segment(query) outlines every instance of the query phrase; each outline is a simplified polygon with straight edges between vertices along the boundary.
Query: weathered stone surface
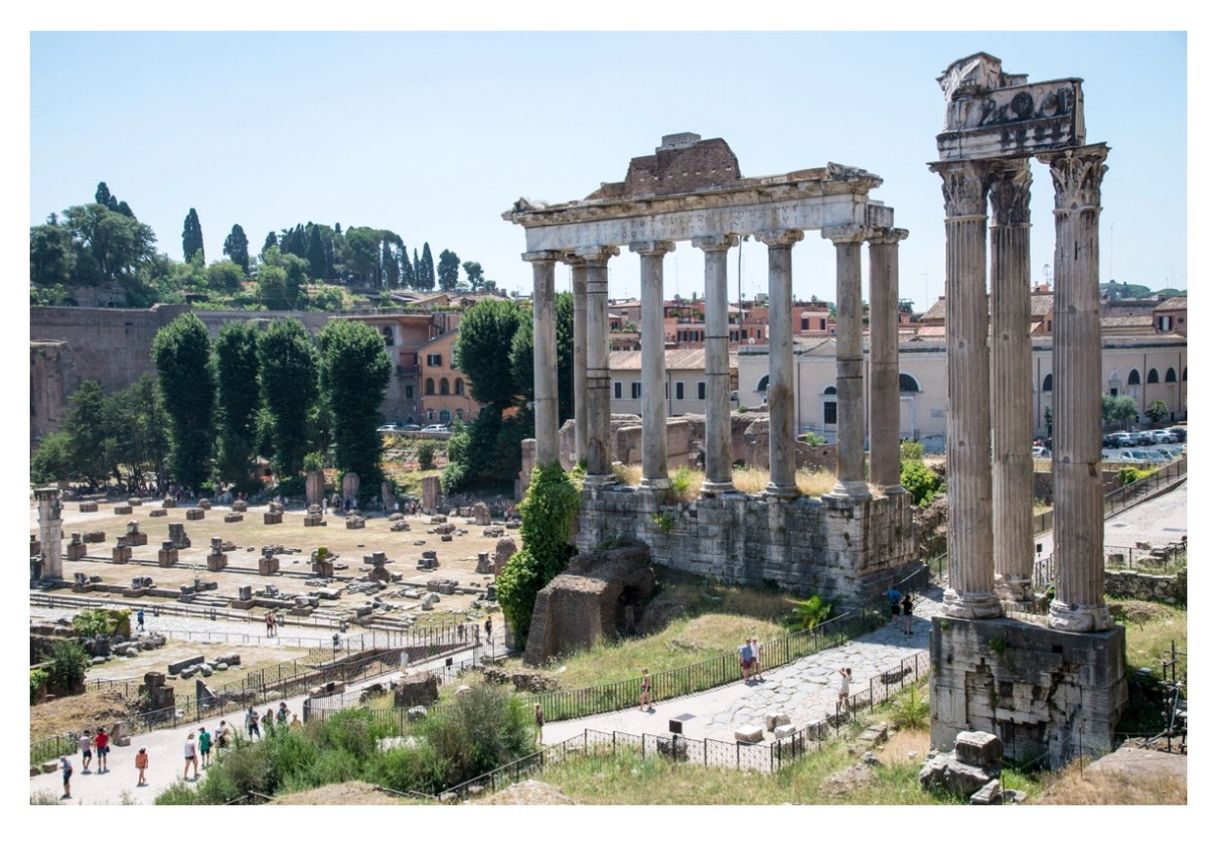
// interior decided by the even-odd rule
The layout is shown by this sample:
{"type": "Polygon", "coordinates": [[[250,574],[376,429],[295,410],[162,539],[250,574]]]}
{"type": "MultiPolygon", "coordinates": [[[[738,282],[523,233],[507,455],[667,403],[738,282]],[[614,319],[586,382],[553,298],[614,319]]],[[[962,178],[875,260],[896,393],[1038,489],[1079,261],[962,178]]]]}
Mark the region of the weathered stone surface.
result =
{"type": "Polygon", "coordinates": [[[104,531],[98,530],[91,531],[86,531],[83,535],[83,541],[86,543],[101,543],[106,541],[106,535],[104,531]]]}
{"type": "Polygon", "coordinates": [[[1104,592],[1108,595],[1162,603],[1174,604],[1187,603],[1187,568],[1174,575],[1145,574],[1134,571],[1105,571],[1104,592]]]}
{"type": "Polygon", "coordinates": [[[472,511],[475,525],[488,526],[491,521],[490,510],[486,503],[479,501],[473,505],[472,511]]]}
{"type": "Polygon", "coordinates": [[[526,664],[539,664],[554,656],[590,646],[599,638],[613,638],[619,635],[620,623],[640,618],[643,606],[651,594],[655,579],[646,546],[636,545],[572,557],[566,570],[553,580],[537,595],[525,655],[526,664]]]}
{"type": "Polygon", "coordinates": [[[427,706],[435,703],[439,698],[439,678],[427,672],[416,672],[411,674],[403,676],[394,686],[394,708],[409,708],[419,706],[427,706]]]}
{"type": "Polygon", "coordinates": [[[786,713],[776,712],[770,712],[765,715],[766,730],[772,732],[776,726],[790,724],[790,718],[786,713]]]}
{"type": "Polygon", "coordinates": [[[130,505],[124,504],[114,505],[113,512],[117,515],[129,515],[133,513],[133,509],[130,505]]]}
{"type": "Polygon", "coordinates": [[[431,476],[422,478],[421,485],[422,488],[421,507],[424,513],[433,513],[436,509],[439,503],[441,496],[440,478],[436,476],[431,476]]]}
{"type": "Polygon", "coordinates": [[[84,501],[79,504],[78,508],[79,512],[86,513],[93,513],[98,512],[98,504],[94,501],[84,501]]]}
{"type": "Polygon", "coordinates": [[[201,665],[205,662],[205,657],[201,655],[169,663],[167,667],[169,675],[180,674],[185,669],[201,665]]]}
{"type": "Polygon", "coordinates": [[[325,495],[325,486],[324,473],[321,471],[308,471],[306,474],[305,484],[306,502],[306,506],[320,505],[325,495]]]}
{"type": "Polygon", "coordinates": [[[1002,741],[995,735],[981,731],[967,731],[957,734],[954,750],[957,759],[963,764],[987,768],[1001,766],[1003,751],[1002,741]]]}
{"type": "Polygon", "coordinates": [[[224,523],[237,523],[243,521],[245,515],[235,512],[231,512],[224,515],[223,520],[224,523]]]}
{"type": "Polygon", "coordinates": [[[735,729],[734,734],[737,742],[750,743],[758,743],[762,741],[764,737],[764,731],[761,727],[753,725],[743,725],[735,729]]]}
{"type": "Polygon", "coordinates": [[[795,726],[789,723],[777,724],[773,729],[773,733],[775,737],[780,739],[792,736],[796,733],[797,729],[795,726]]]}
{"type": "Polygon", "coordinates": [[[283,524],[283,512],[269,511],[264,513],[263,514],[263,521],[264,525],[268,525],[283,524]]]}
{"type": "Polygon", "coordinates": [[[166,517],[168,514],[168,510],[163,508],[154,508],[149,511],[149,518],[155,518],[166,517]]]}
{"type": "Polygon", "coordinates": [[[189,548],[191,544],[190,538],[186,535],[183,524],[179,523],[170,523],[168,527],[169,539],[175,549],[182,549],[189,548]]]}
{"type": "Polygon", "coordinates": [[[365,519],[362,515],[348,515],[346,519],[345,524],[346,529],[350,530],[357,529],[365,529],[365,519]]]}
{"type": "Polygon", "coordinates": [[[970,800],[970,805],[992,805],[1001,804],[1003,795],[1000,781],[996,779],[990,781],[971,795],[970,800]]]}
{"type": "Polygon", "coordinates": [[[188,508],[185,512],[185,519],[188,521],[203,520],[205,516],[205,511],[201,508],[188,508]]]}
{"type": "Polygon", "coordinates": [[[347,472],[343,477],[341,482],[342,492],[342,496],[344,500],[349,499],[355,500],[358,496],[361,482],[358,474],[354,472],[347,472]]]}

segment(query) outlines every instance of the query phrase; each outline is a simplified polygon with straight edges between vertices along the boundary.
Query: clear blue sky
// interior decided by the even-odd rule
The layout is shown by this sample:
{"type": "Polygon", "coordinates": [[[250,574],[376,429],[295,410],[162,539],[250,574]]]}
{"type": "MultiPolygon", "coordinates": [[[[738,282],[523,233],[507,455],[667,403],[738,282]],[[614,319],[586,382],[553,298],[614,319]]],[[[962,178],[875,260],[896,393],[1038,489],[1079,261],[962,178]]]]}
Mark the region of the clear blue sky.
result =
{"type": "MultiPolygon", "coordinates": [[[[199,211],[209,261],[220,258],[222,241],[234,222],[242,225],[256,251],[268,231],[308,221],[392,228],[414,249],[429,241],[434,255],[445,248],[482,263],[487,274],[509,289],[527,289],[532,277],[521,259],[523,231],[499,218],[518,196],[554,202],[584,197],[604,181],[622,180],[630,157],[651,152],[665,133],[688,131],[728,140],[748,177],[838,162],[867,168],[885,180],[872,195],[895,208],[897,224],[912,232],[901,251],[901,293],[921,306],[944,291],[941,181],[928,171],[945,106],[935,78],[950,61],[981,49],[1000,57],[1008,71],[1029,73],[1031,80],[1084,77],[1088,141],[1110,143],[1101,228],[1101,279],[1186,287],[1186,37],[1177,33],[999,33],[612,34],[36,33],[31,36],[31,225],[68,206],[89,201],[100,179],[157,232],[160,250],[181,259],[181,228],[188,207],[199,211]]],[[[832,246],[812,233],[795,250],[796,295],[833,299],[832,246]]],[[[1032,263],[1035,280],[1053,252],[1052,186],[1044,166],[1034,165],[1032,263]]],[[[666,263],[666,293],[702,290],[701,253],[684,244],[666,263]]],[[[638,259],[625,250],[610,266],[611,294],[617,298],[638,292],[638,259]]],[[[743,255],[745,296],[765,289],[765,247],[748,244],[743,255]]],[[[735,298],[735,254],[729,278],[735,298]]]]}

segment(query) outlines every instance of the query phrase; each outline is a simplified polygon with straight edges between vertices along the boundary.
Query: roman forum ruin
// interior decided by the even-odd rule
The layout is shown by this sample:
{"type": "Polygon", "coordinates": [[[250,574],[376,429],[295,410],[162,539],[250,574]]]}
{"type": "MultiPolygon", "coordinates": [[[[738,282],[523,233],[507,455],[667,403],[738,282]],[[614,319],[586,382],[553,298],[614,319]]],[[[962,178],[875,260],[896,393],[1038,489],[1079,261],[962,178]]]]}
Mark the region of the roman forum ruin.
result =
{"type": "Polygon", "coordinates": [[[654,155],[632,158],[624,182],[607,183],[583,200],[545,206],[521,198],[503,218],[526,228],[525,260],[533,265],[536,462],[545,464],[559,460],[554,289],[555,265],[570,265],[573,283],[576,454],[588,468],[579,521],[579,549],[592,551],[608,538],[632,536],[648,544],[655,562],[736,581],[772,580],[798,590],[853,596],[884,582],[914,557],[909,496],[900,486],[897,346],[898,302],[898,243],[908,233],[894,227],[894,211],[868,196],[883,180],[861,169],[833,164],[769,177],[743,179],[736,157],[725,141],[687,133],[665,136],[654,155]],[[801,497],[796,487],[791,257],[806,230],[819,230],[836,251],[837,325],[838,483],[821,499],[801,497]],[[669,424],[664,414],[663,257],[682,240],[704,251],[706,319],[705,481],[696,504],[679,504],[669,494],[669,424]],[[769,245],[769,484],[764,496],[751,497],[734,491],[732,480],[732,420],[728,360],[727,252],[746,234],[769,245]],[[640,255],[642,318],[642,484],[636,489],[617,485],[612,474],[607,310],[609,262],[624,246],[640,255]],[[870,434],[864,433],[862,244],[869,244],[872,365],[870,434]],[[870,480],[864,475],[866,435],[871,445],[870,480]],[[657,528],[656,514],[670,514],[669,527],[657,528]]]}
{"type": "Polygon", "coordinates": [[[1032,759],[1046,755],[1054,767],[1080,754],[1106,754],[1126,697],[1123,627],[1114,626],[1103,597],[1103,478],[1098,472],[1101,446],[1098,221],[1107,144],[1086,144],[1081,79],[1028,83],[1026,75],[1004,73],[1000,59],[981,53],[954,62],[939,79],[948,103],[945,128],[937,137],[940,160],[929,166],[942,177],[945,208],[948,363],[948,583],[944,618],[937,618],[932,633],[932,743],[944,750],[961,730],[985,730],[1002,737],[1008,755],[1032,759]],[[1029,308],[1030,301],[1029,206],[1032,156],[1048,166],[1055,192],[1056,245],[1053,344],[1055,594],[1045,619],[1004,617],[1006,611],[1035,612],[1030,580],[1033,566],[1029,308]],[[989,307],[986,295],[986,198],[992,208],[989,307]]]}

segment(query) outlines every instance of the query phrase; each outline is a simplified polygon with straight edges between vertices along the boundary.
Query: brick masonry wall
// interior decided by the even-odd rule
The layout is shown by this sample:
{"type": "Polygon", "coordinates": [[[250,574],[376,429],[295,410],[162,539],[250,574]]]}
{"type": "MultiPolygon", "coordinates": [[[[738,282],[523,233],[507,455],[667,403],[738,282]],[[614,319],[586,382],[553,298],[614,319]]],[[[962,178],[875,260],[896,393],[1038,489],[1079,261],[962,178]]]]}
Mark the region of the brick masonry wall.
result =
{"type": "Polygon", "coordinates": [[[649,492],[620,487],[584,491],[577,540],[581,552],[593,551],[610,539],[638,539],[649,546],[654,563],[734,583],[753,584],[769,581],[804,594],[856,598],[884,585],[897,568],[914,559],[911,509],[906,495],[856,502],[803,498],[785,502],[741,494],[668,505],[649,492]]]}

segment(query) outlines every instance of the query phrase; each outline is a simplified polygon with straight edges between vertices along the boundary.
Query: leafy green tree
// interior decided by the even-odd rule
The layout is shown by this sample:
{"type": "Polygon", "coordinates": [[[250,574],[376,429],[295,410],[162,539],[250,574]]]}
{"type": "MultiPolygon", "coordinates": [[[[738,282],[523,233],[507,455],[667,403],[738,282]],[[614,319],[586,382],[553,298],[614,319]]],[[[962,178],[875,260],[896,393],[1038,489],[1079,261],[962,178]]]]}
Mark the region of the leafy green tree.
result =
{"type": "Polygon", "coordinates": [[[250,270],[249,243],[245,233],[239,224],[234,224],[230,233],[226,238],[223,247],[223,253],[235,263],[240,266],[244,274],[248,274],[250,270]]]}
{"type": "Polygon", "coordinates": [[[468,282],[473,290],[479,290],[483,288],[485,282],[483,269],[480,263],[473,261],[466,261],[462,263],[462,268],[465,270],[468,282]]]}
{"type": "Polygon", "coordinates": [[[418,290],[427,290],[426,282],[423,277],[423,270],[419,254],[417,247],[413,252],[413,261],[412,265],[413,271],[413,278],[412,283],[414,288],[418,290]]]}
{"type": "Polygon", "coordinates": [[[31,457],[31,480],[36,484],[47,484],[70,479],[74,476],[75,472],[71,449],[71,439],[65,431],[57,431],[44,437],[31,457]]]}
{"type": "MultiPolygon", "coordinates": [[[[264,262],[258,269],[258,293],[259,299],[268,309],[281,310],[289,308],[291,303],[288,297],[287,286],[287,272],[281,265],[271,265],[264,262]]],[[[278,248],[270,248],[277,252],[278,248]]]]}
{"type": "Polygon", "coordinates": [[[113,197],[106,183],[103,181],[98,183],[97,189],[95,193],[95,202],[106,207],[112,211],[117,211],[117,199],[113,197]]]}
{"type": "Polygon", "coordinates": [[[920,443],[911,441],[902,441],[901,446],[901,468],[900,473],[901,485],[910,493],[913,503],[918,506],[924,506],[929,503],[941,489],[942,479],[924,464],[923,458],[924,450],[920,443]]]}
{"type": "Polygon", "coordinates": [[[408,252],[403,244],[398,246],[398,261],[400,269],[400,280],[403,287],[415,288],[415,277],[414,270],[409,258],[408,252]]]}
{"type": "Polygon", "coordinates": [[[183,255],[185,260],[189,261],[197,255],[203,257],[204,253],[203,237],[197,211],[191,207],[185,219],[182,235],[183,255]]]}
{"type": "Polygon", "coordinates": [[[787,630],[796,631],[811,629],[829,618],[832,612],[833,604],[814,594],[807,600],[797,603],[788,616],[787,623],[787,630]]]}
{"type": "Polygon", "coordinates": [[[312,279],[319,280],[328,279],[326,253],[321,233],[322,227],[314,225],[310,229],[307,253],[307,260],[309,264],[309,272],[312,279]]]}
{"type": "MultiPolygon", "coordinates": [[[[555,295],[555,331],[556,337],[560,423],[574,417],[574,319],[573,296],[569,291],[555,295]]],[[[510,363],[515,384],[525,401],[531,402],[533,397],[533,329],[531,315],[522,312],[520,324],[513,338],[510,353],[510,363]]]]}
{"type": "Polygon", "coordinates": [[[497,408],[486,405],[471,422],[458,426],[447,445],[447,464],[442,475],[442,485],[446,493],[465,491],[484,486],[496,486],[512,480],[519,472],[521,457],[520,441],[531,434],[532,419],[527,413],[505,418],[497,408]]]}
{"type": "Polygon", "coordinates": [[[90,662],[89,656],[79,643],[69,638],[55,642],[50,662],[46,668],[48,676],[48,688],[56,694],[74,694],[83,690],[85,674],[90,662]]]}
{"type": "Polygon", "coordinates": [[[304,327],[297,319],[275,321],[257,341],[258,377],[262,397],[271,419],[274,465],[279,476],[293,476],[301,471],[304,455],[309,452],[308,428],[310,411],[316,406],[318,398],[318,375],[316,351],[304,327]]]}
{"type": "Polygon", "coordinates": [[[144,375],[126,389],[106,397],[103,402],[104,438],[99,448],[116,479],[122,480],[126,469],[126,482],[129,491],[136,491],[143,484],[146,473],[155,473],[158,483],[164,482],[170,443],[171,423],[161,400],[156,379],[150,375],[144,375]]]}
{"type": "Polygon", "coordinates": [[[1133,398],[1124,395],[1115,397],[1108,395],[1102,395],[1102,417],[1106,428],[1125,429],[1137,420],[1139,414],[1137,405],[1133,398]]]}
{"type": "Polygon", "coordinates": [[[1146,411],[1147,418],[1156,426],[1165,419],[1169,417],[1169,411],[1163,400],[1156,400],[1149,405],[1146,411]]]}
{"type": "Polygon", "coordinates": [[[360,476],[362,485],[379,484],[381,478],[380,457],[382,442],[376,430],[392,367],[381,333],[363,322],[337,320],[329,322],[318,336],[321,393],[332,424],[336,465],[345,472],[352,471],[360,476]]]}
{"type": "Polygon", "coordinates": [[[422,262],[421,269],[416,263],[416,279],[418,280],[420,288],[429,291],[434,290],[436,286],[436,277],[435,268],[430,248],[429,243],[425,242],[423,247],[422,262]]]}
{"type": "Polygon", "coordinates": [[[366,283],[374,283],[379,269],[380,254],[379,247],[380,241],[377,231],[364,227],[350,227],[345,233],[345,255],[347,272],[354,274],[358,281],[366,283]]]}
{"type": "Polygon", "coordinates": [[[96,204],[71,207],[64,212],[64,225],[72,235],[74,255],[74,284],[89,285],[134,277],[140,267],[153,257],[155,238],[151,228],[132,217],[96,204]]]}
{"type": "Polygon", "coordinates": [[[392,243],[387,240],[382,242],[381,266],[383,283],[386,288],[393,289],[398,288],[400,271],[395,256],[392,243]]]}
{"type": "Polygon", "coordinates": [[[218,418],[219,440],[218,470],[222,480],[237,484],[242,488],[251,488],[254,449],[256,438],[256,418],[260,402],[258,375],[257,334],[256,326],[252,322],[226,324],[221,330],[215,346],[218,389],[218,418]]]}
{"type": "Polygon", "coordinates": [[[70,405],[63,428],[69,439],[69,453],[74,474],[81,476],[93,486],[102,485],[108,478],[110,469],[106,457],[100,449],[107,436],[105,424],[105,400],[98,381],[87,379],[69,399],[70,405]]]}
{"type": "Polygon", "coordinates": [[[438,283],[441,290],[446,291],[454,291],[457,287],[460,268],[460,261],[458,255],[446,249],[440,253],[437,271],[438,283]]]}
{"type": "Polygon", "coordinates": [[[454,350],[455,361],[468,377],[468,389],[470,396],[480,403],[493,406],[500,412],[516,404],[522,394],[511,366],[512,341],[525,317],[523,311],[514,303],[507,301],[484,300],[466,311],[459,325],[459,334],[454,350]]]}
{"type": "Polygon", "coordinates": [[[213,291],[231,293],[239,291],[244,274],[240,265],[235,262],[226,260],[214,263],[206,268],[206,273],[208,288],[213,291]]]}
{"type": "Polygon", "coordinates": [[[535,466],[527,493],[520,506],[522,549],[511,557],[496,582],[500,601],[506,617],[519,640],[527,636],[537,593],[564,568],[575,550],[569,542],[580,503],[579,493],[558,463],[535,466]]]}
{"type": "Polygon", "coordinates": [[[212,455],[216,385],[211,353],[211,344],[206,328],[197,316],[188,312],[160,330],[154,339],[152,351],[165,408],[171,421],[171,443],[170,466],[178,483],[192,489],[199,487],[208,480],[212,455]]]}
{"type": "Polygon", "coordinates": [[[260,254],[263,258],[271,248],[278,248],[278,240],[275,231],[269,231],[266,237],[260,254]]]}
{"type": "Polygon", "coordinates": [[[39,286],[63,285],[70,283],[74,277],[75,254],[71,230],[59,224],[56,215],[51,215],[46,224],[30,227],[30,281],[39,286]]]}

